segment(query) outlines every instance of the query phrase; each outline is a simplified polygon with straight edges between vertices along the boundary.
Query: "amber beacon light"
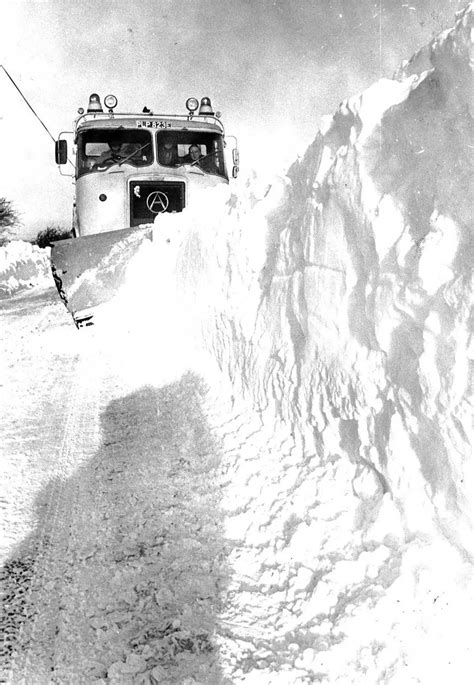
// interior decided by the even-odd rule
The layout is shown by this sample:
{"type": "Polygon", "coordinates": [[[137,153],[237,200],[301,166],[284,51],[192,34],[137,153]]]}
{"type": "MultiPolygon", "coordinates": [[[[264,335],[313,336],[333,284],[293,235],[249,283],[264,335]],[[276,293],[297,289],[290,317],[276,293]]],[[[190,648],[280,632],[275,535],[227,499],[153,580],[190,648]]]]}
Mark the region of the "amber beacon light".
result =
{"type": "Polygon", "coordinates": [[[94,93],[90,95],[89,100],[87,111],[89,113],[99,112],[103,112],[102,106],[100,100],[100,98],[98,94],[94,93]]]}
{"type": "Polygon", "coordinates": [[[202,97],[199,111],[199,115],[212,115],[214,114],[210,98],[206,97],[202,97]]]}

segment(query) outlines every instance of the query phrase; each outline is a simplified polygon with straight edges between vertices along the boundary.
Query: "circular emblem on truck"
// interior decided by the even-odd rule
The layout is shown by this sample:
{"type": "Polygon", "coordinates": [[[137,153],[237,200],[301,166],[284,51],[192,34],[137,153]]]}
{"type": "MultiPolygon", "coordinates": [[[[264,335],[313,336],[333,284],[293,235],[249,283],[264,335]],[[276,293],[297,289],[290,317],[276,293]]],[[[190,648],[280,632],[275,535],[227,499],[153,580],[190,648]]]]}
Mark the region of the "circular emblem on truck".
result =
{"type": "Polygon", "coordinates": [[[166,211],[169,205],[169,198],[164,192],[160,191],[154,191],[148,195],[146,200],[146,204],[149,210],[154,213],[161,213],[166,211]]]}

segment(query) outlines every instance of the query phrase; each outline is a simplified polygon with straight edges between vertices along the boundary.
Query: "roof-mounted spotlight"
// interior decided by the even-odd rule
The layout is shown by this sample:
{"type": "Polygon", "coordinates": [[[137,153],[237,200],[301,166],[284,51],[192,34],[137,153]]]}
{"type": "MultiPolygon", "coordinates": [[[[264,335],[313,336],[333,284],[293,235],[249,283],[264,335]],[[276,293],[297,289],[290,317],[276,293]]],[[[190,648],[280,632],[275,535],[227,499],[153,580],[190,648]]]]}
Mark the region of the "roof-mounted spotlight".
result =
{"type": "Polygon", "coordinates": [[[193,97],[187,99],[186,104],[186,109],[187,107],[189,113],[192,114],[198,109],[199,105],[199,103],[197,99],[193,97]]]}
{"type": "Polygon", "coordinates": [[[202,97],[199,111],[199,115],[213,115],[214,113],[212,107],[210,98],[206,97],[202,97]]]}
{"type": "Polygon", "coordinates": [[[112,112],[115,107],[116,107],[118,103],[117,99],[114,95],[110,94],[106,95],[104,99],[104,103],[105,107],[110,111],[108,112],[112,112]]]}
{"type": "Polygon", "coordinates": [[[103,112],[102,106],[100,100],[100,98],[98,94],[94,93],[90,95],[87,111],[87,113],[102,112],[103,112]]]}

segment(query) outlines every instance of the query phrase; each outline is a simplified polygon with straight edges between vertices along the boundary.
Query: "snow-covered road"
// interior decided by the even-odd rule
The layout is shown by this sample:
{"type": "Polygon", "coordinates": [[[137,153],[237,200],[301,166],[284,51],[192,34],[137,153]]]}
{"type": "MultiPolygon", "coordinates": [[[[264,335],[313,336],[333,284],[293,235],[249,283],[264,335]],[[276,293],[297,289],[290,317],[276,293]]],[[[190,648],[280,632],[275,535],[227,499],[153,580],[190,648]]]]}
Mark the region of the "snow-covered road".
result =
{"type": "Polygon", "coordinates": [[[224,683],[215,638],[217,614],[228,578],[219,485],[220,447],[213,430],[213,416],[203,379],[190,372],[161,386],[154,383],[133,388],[122,372],[125,361],[120,354],[109,354],[92,331],[76,332],[52,289],[19,295],[0,303],[4,348],[2,376],[2,509],[6,536],[1,558],[6,582],[3,619],[6,637],[4,673],[12,683],[90,683],[107,677],[107,682],[184,682],[188,676],[205,683],[224,683]]]}

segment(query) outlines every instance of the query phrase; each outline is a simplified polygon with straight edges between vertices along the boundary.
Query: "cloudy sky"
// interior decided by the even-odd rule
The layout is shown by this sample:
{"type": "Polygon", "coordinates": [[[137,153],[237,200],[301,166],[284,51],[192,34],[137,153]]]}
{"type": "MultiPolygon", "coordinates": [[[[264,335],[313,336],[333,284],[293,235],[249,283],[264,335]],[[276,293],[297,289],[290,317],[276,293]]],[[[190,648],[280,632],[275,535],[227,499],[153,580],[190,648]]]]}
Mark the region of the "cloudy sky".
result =
{"type": "MultiPolygon", "coordinates": [[[[86,105],[90,92],[116,94],[120,111],[141,111],[144,105],[160,112],[183,112],[187,97],[209,95],[222,116],[227,131],[238,136],[242,154],[242,168],[267,168],[289,163],[313,140],[323,114],[332,113],[341,101],[364,89],[381,76],[390,76],[398,64],[440,31],[453,25],[455,13],[468,3],[464,0],[200,0],[2,0],[0,7],[0,62],[10,73],[54,136],[61,130],[70,130],[78,107],[86,105]]],[[[25,235],[53,223],[70,224],[73,187],[70,179],[61,177],[54,162],[53,143],[0,69],[0,143],[3,162],[0,166],[0,195],[12,200],[23,217],[25,235]]]]}

